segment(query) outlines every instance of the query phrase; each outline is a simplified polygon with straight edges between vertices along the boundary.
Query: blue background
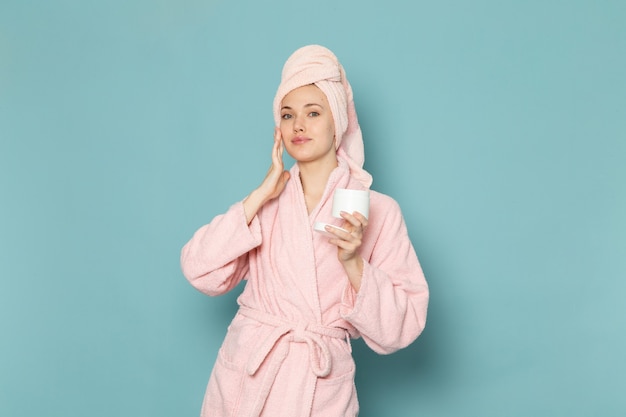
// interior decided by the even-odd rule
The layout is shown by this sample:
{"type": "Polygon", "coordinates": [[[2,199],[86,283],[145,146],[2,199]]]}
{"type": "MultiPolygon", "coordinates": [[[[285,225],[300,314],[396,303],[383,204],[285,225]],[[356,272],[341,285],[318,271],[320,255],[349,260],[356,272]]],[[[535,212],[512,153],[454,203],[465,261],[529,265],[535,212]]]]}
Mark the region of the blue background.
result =
{"type": "Polygon", "coordinates": [[[188,286],[179,269],[179,250],[197,228],[246,195],[261,181],[269,164],[273,125],[271,104],[284,60],[298,47],[315,42],[329,47],[341,58],[352,84],[366,143],[366,167],[374,176],[373,188],[398,199],[432,290],[428,327],[416,344],[391,356],[376,356],[359,341],[354,343],[362,416],[509,416],[626,416],[626,78],[626,1],[397,1],[321,0],[316,2],[161,0],[91,1],[0,1],[0,416],[196,416],[217,350],[235,309],[236,293],[208,299],[188,286]]]}

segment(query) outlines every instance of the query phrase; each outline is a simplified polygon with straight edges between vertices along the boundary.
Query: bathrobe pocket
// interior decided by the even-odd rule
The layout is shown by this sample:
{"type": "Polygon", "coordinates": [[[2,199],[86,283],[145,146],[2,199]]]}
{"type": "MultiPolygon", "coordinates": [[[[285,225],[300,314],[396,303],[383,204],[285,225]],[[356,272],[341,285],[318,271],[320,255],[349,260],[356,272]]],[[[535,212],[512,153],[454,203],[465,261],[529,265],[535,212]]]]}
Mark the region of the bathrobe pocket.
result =
{"type": "Polygon", "coordinates": [[[317,385],[312,406],[312,415],[318,416],[333,416],[352,417],[357,416],[359,410],[357,396],[354,381],[354,374],[349,375],[347,374],[340,377],[334,378],[318,378],[317,385]]]}
{"type": "Polygon", "coordinates": [[[245,317],[238,313],[232,321],[228,328],[228,331],[219,353],[219,357],[227,367],[234,369],[239,369],[244,370],[251,354],[260,341],[271,332],[271,328],[256,321],[245,317]]]}
{"type": "Polygon", "coordinates": [[[259,337],[263,337],[263,331],[268,332],[260,324],[238,315],[232,321],[218,355],[207,389],[202,409],[202,416],[237,416],[242,404],[242,395],[254,387],[249,386],[245,389],[244,384],[250,385],[255,383],[254,379],[249,378],[246,372],[246,364],[252,350],[259,337]]]}
{"type": "Polygon", "coordinates": [[[351,353],[345,341],[341,340],[330,341],[333,360],[332,372],[326,377],[317,379],[315,393],[312,406],[312,415],[318,416],[336,416],[349,417],[356,416],[359,410],[357,396],[354,382],[355,372],[355,364],[351,353]]]}

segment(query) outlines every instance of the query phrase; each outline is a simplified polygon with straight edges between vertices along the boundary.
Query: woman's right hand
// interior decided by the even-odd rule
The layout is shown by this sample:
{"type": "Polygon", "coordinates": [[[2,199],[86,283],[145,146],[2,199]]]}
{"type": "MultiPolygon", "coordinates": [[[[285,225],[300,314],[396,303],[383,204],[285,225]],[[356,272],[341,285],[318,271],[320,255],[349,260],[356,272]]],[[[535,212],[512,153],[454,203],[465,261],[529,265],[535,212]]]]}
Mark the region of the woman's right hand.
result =
{"type": "Polygon", "coordinates": [[[272,163],[261,185],[250,194],[243,202],[247,220],[249,224],[252,220],[260,208],[267,202],[279,196],[284,189],[286,184],[290,177],[289,171],[285,171],[282,157],[284,148],[281,132],[279,128],[275,128],[274,137],[274,142],[272,150],[272,163]]]}
{"type": "Polygon", "coordinates": [[[279,128],[275,128],[274,139],[274,143],[272,151],[272,163],[263,182],[259,188],[264,196],[266,197],[265,202],[278,197],[285,187],[290,175],[288,171],[284,170],[284,166],[282,157],[284,147],[281,132],[279,128]]]}

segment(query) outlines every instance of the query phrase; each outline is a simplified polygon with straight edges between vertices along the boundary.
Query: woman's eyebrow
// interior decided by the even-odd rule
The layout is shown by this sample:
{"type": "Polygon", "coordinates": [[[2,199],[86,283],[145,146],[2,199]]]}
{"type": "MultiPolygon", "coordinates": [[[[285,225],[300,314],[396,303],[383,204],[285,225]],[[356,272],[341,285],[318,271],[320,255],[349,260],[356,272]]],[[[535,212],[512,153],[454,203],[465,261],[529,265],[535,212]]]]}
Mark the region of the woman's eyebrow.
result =
{"type": "MultiPolygon", "coordinates": [[[[322,108],[324,108],[321,104],[315,103],[310,103],[306,104],[302,107],[306,108],[310,107],[315,106],[322,108]]],[[[283,106],[282,105],[281,110],[294,110],[289,106],[283,106]]]]}

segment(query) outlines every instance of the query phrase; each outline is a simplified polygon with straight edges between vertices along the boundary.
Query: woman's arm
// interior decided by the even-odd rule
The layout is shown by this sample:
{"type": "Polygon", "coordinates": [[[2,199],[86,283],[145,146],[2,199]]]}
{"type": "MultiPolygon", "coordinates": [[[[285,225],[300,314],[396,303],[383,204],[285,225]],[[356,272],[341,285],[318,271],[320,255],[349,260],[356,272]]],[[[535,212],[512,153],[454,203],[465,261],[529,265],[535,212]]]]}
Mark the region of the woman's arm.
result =
{"type": "Polygon", "coordinates": [[[337,256],[347,275],[349,281],[355,292],[359,291],[363,274],[364,262],[359,252],[359,250],[363,242],[363,233],[368,223],[367,219],[361,214],[357,212],[351,214],[342,211],[341,215],[344,220],[342,227],[347,233],[335,227],[326,226],[326,230],[337,237],[328,242],[337,245],[338,249],[337,256]]]}
{"type": "Polygon", "coordinates": [[[231,290],[242,280],[249,271],[248,252],[261,244],[261,229],[257,214],[265,203],[277,197],[282,192],[289,177],[289,173],[285,171],[282,159],[283,147],[280,131],[276,128],[272,153],[272,164],[262,184],[243,201],[232,206],[227,213],[216,217],[212,222],[200,228],[183,248],[181,254],[181,267],[186,278],[200,291],[210,295],[219,295],[231,290]]]}
{"type": "Polygon", "coordinates": [[[272,164],[269,169],[264,180],[261,185],[250,194],[243,202],[244,209],[248,225],[252,221],[261,207],[267,202],[279,196],[283,191],[290,176],[289,172],[284,169],[282,157],[284,147],[280,130],[281,129],[275,128],[274,137],[274,143],[272,151],[272,164]]]}
{"type": "MultiPolygon", "coordinates": [[[[363,260],[363,270],[358,293],[350,286],[346,286],[342,302],[342,316],[358,330],[368,345],[375,351],[382,354],[391,353],[412,343],[419,335],[425,326],[429,296],[429,290],[422,270],[408,235],[406,227],[399,208],[393,200],[389,199],[389,203],[385,211],[385,222],[378,229],[375,245],[368,260],[363,260]]],[[[366,229],[365,233],[374,231],[366,229]]]]}
{"type": "Polygon", "coordinates": [[[243,205],[240,201],[234,205],[224,214],[217,216],[208,224],[198,229],[190,240],[186,243],[181,252],[181,267],[184,275],[197,290],[212,296],[224,294],[236,286],[248,274],[248,252],[261,244],[261,234],[259,222],[255,219],[249,226],[247,223],[243,205]]]}

